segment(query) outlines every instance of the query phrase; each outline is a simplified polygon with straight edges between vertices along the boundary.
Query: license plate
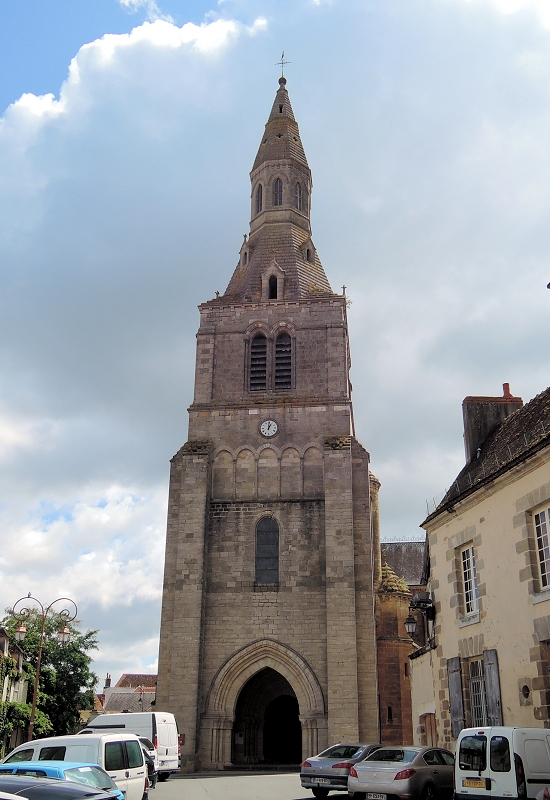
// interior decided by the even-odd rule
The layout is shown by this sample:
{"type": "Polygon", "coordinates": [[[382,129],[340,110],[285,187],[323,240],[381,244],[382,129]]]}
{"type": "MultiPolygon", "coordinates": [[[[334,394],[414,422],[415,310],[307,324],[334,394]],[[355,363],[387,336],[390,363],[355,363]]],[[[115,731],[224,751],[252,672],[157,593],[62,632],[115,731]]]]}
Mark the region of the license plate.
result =
{"type": "Polygon", "coordinates": [[[386,794],[378,793],[367,793],[366,798],[367,796],[367,800],[386,800],[386,794]]]}
{"type": "Polygon", "coordinates": [[[330,784],[330,779],[326,778],[313,778],[312,781],[313,783],[322,784],[330,784]]]}
{"type": "Polygon", "coordinates": [[[473,788],[486,789],[486,783],[484,779],[463,779],[462,783],[463,787],[468,788],[473,788]]]}

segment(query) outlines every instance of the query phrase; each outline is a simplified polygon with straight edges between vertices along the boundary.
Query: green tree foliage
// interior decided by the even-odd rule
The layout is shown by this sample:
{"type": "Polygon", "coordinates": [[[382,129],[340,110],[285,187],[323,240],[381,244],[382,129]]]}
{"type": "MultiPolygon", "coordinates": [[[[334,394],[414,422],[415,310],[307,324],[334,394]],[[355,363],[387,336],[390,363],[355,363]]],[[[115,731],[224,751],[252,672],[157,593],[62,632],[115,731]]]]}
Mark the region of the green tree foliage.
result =
{"type": "MultiPolygon", "coordinates": [[[[4,724],[2,732],[7,739],[15,729],[19,728],[25,732],[28,728],[30,720],[31,706],[26,703],[9,702],[5,704],[5,715],[3,719],[4,724]]],[[[51,735],[53,731],[53,727],[48,716],[38,709],[35,710],[34,728],[35,738],[51,735]]]]}
{"type": "MultiPolygon", "coordinates": [[[[94,691],[98,678],[90,669],[92,659],[88,653],[97,647],[97,629],[80,633],[80,622],[67,623],[58,615],[49,615],[46,621],[43,644],[37,708],[52,726],[49,731],[45,720],[37,727],[37,717],[35,716],[34,738],[46,735],[62,735],[78,730],[79,710],[94,708],[94,691]],[[66,623],[71,632],[69,643],[60,644],[56,634],[66,623]]],[[[24,653],[24,670],[28,677],[28,707],[30,712],[36,669],[42,620],[37,611],[31,611],[31,615],[24,623],[27,630],[25,638],[19,645],[24,653]]],[[[13,638],[13,632],[18,624],[7,609],[8,614],[1,623],[13,638]]]]}

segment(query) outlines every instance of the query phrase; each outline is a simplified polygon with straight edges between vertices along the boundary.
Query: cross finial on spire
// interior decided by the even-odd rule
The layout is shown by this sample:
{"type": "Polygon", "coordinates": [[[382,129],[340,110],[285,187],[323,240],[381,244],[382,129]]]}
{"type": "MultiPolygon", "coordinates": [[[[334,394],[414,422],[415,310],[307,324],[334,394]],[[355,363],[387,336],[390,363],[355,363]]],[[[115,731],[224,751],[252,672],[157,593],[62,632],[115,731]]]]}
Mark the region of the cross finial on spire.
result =
{"type": "Polygon", "coordinates": [[[292,62],[290,62],[285,60],[284,55],[285,55],[283,50],[282,53],[281,60],[275,64],[281,67],[281,77],[284,77],[284,66],[292,62]]]}

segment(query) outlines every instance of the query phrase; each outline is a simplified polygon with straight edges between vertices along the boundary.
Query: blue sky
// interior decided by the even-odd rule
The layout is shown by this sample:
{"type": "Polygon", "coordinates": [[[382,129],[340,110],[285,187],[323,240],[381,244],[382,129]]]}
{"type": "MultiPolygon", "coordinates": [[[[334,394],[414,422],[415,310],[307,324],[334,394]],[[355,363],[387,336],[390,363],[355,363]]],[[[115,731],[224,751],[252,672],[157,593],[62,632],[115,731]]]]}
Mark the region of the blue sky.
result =
{"type": "Polygon", "coordinates": [[[380,478],[382,531],[385,538],[416,537],[428,503],[442,494],[463,464],[461,401],[468,394],[500,394],[504,382],[527,401],[549,384],[550,272],[550,10],[543,0],[232,0],[216,3],[139,0],[43,2],[4,2],[0,50],[0,598],[4,608],[30,590],[46,601],[65,593],[77,599],[84,626],[100,628],[99,674],[154,669],[157,648],[169,459],[187,438],[186,410],[192,396],[197,304],[226,288],[249,222],[249,172],[277,86],[277,60],[285,49],[289,92],[313,175],[312,235],[333,289],[348,286],[355,416],[358,437],[371,453],[373,472],[380,478]]]}

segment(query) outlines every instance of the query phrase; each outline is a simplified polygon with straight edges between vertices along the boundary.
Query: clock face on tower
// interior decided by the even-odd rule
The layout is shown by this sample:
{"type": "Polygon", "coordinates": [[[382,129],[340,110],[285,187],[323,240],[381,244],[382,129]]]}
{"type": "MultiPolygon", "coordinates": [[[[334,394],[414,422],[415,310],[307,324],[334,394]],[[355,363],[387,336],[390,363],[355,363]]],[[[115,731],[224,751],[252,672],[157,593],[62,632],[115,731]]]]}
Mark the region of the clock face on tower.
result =
{"type": "Polygon", "coordinates": [[[275,435],[278,431],[278,425],[275,421],[271,420],[266,420],[261,423],[260,427],[260,431],[263,436],[267,437],[271,437],[275,435]]]}

